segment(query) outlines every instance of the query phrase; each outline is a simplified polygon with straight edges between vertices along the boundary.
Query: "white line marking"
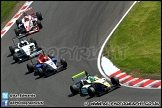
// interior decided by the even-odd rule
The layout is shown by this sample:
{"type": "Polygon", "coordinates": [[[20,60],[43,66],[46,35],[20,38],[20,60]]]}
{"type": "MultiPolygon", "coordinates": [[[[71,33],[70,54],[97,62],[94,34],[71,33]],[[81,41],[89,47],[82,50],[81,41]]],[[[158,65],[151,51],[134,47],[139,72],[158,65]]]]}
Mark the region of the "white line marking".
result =
{"type": "Polygon", "coordinates": [[[107,38],[101,47],[101,48],[98,55],[97,64],[99,70],[102,75],[103,76],[108,80],[109,80],[111,79],[107,77],[104,73],[101,68],[101,62],[100,64],[101,57],[104,47],[108,40],[116,29],[119,25],[121,22],[125,17],[131,9],[135,4],[137,2],[136,0],[128,10],[117,24],[115,27],[108,36],[107,38]]]}

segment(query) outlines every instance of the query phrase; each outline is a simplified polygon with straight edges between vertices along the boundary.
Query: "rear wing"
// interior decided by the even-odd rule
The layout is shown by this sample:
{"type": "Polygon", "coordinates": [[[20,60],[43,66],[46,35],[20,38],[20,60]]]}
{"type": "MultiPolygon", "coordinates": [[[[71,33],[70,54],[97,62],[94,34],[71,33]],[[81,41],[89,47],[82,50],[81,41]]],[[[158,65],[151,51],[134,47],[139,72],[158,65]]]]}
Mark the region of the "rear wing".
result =
{"type": "Polygon", "coordinates": [[[20,36],[14,36],[16,37],[12,38],[14,40],[24,38],[26,35],[25,34],[20,36]]]}
{"type": "Polygon", "coordinates": [[[79,73],[71,77],[71,78],[73,82],[73,83],[77,84],[81,81],[79,81],[75,83],[74,80],[78,78],[81,78],[79,77],[86,75],[84,76],[90,75],[85,71],[83,71],[79,73]]]}
{"type": "Polygon", "coordinates": [[[74,79],[78,78],[84,75],[88,76],[87,75],[89,74],[85,71],[83,71],[73,76],[72,77],[73,82],[74,80],[74,79]]]}
{"type": "Polygon", "coordinates": [[[32,7],[29,8],[24,11],[20,12],[20,16],[21,15],[24,13],[28,12],[32,10],[33,13],[32,13],[34,16],[34,11],[32,7]]]}
{"type": "Polygon", "coordinates": [[[13,42],[16,47],[16,45],[15,40],[19,40],[19,43],[21,39],[25,37],[26,37],[27,41],[29,39],[25,36],[27,35],[20,35],[22,36],[17,36],[13,38],[12,39],[13,42]]]}

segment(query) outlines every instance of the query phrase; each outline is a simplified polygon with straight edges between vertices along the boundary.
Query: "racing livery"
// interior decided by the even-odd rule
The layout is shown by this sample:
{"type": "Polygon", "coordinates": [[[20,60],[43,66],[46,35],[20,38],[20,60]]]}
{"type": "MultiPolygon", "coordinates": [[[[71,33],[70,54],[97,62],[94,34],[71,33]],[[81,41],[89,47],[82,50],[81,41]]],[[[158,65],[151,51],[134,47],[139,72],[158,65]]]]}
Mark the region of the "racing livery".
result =
{"type": "Polygon", "coordinates": [[[30,38],[30,40],[28,40],[27,36],[25,41],[24,37],[25,38],[24,36],[19,36],[21,37],[17,37],[12,39],[14,44],[14,46],[9,46],[9,49],[12,56],[13,54],[13,60],[16,60],[14,61],[20,63],[26,60],[32,59],[33,58],[37,56],[43,52],[42,48],[38,46],[38,45],[35,39],[34,38],[30,38]]]}
{"type": "Polygon", "coordinates": [[[34,72],[38,73],[40,77],[46,76],[44,77],[46,77],[50,75],[54,74],[62,70],[66,69],[67,65],[67,63],[65,59],[63,58],[59,60],[61,61],[58,61],[56,57],[48,55],[47,57],[46,55],[42,53],[41,55],[40,53],[40,55],[36,62],[33,62],[31,59],[31,63],[29,63],[27,64],[27,68],[29,72],[34,72]]]}
{"type": "Polygon", "coordinates": [[[91,75],[85,71],[83,71],[73,76],[72,77],[73,85],[70,86],[70,89],[73,95],[75,95],[79,93],[81,94],[88,95],[91,97],[94,97],[95,95],[100,96],[113,90],[119,87],[120,87],[119,80],[117,77],[113,77],[112,76],[111,81],[107,81],[106,78],[101,78],[97,76],[99,75],[91,75]],[[80,80],[81,81],[75,82],[75,78],[76,79],[80,77],[82,76],[86,76],[80,80]]]}
{"type": "Polygon", "coordinates": [[[19,14],[22,14],[21,18],[17,20],[16,21],[17,28],[15,29],[14,29],[16,36],[25,35],[33,34],[33,33],[37,32],[43,27],[41,23],[41,21],[43,18],[41,13],[40,12],[36,12],[36,15],[34,12],[33,8],[31,8],[33,7],[29,8],[21,13],[19,14]],[[27,14],[28,13],[30,14],[27,14]]]}

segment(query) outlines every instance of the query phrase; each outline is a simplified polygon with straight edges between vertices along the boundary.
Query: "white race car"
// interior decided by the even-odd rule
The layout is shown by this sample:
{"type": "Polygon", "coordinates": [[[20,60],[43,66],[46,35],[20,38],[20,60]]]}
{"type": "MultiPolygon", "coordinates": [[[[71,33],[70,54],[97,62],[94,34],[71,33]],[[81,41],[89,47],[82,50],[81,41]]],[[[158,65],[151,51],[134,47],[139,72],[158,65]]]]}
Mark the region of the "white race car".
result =
{"type": "Polygon", "coordinates": [[[35,38],[30,38],[30,41],[28,41],[27,36],[25,41],[24,38],[26,37],[22,36],[20,36],[12,39],[14,44],[14,46],[9,46],[9,49],[11,53],[13,56],[13,60],[15,60],[15,62],[19,62],[19,63],[23,61],[28,60],[37,56],[42,53],[43,53],[43,51],[41,47],[39,47],[37,43],[34,39],[35,38]],[[18,41],[17,43],[15,42],[18,41]]]}
{"type": "Polygon", "coordinates": [[[20,13],[20,14],[24,14],[19,18],[21,19],[16,20],[16,23],[17,27],[18,28],[14,29],[16,36],[27,35],[32,34],[39,31],[43,26],[42,27],[41,21],[43,18],[41,13],[40,12],[36,12],[36,13],[35,15],[34,11],[32,7],[30,8],[29,8],[26,10],[20,13]]]}

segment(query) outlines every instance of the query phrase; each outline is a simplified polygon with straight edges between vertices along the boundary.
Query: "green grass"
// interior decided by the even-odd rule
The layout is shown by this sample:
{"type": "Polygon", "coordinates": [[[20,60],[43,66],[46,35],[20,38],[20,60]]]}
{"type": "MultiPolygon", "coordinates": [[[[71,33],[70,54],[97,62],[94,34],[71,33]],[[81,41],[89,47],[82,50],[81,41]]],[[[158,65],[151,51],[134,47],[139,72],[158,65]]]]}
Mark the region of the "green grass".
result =
{"type": "Polygon", "coordinates": [[[1,25],[3,21],[4,22],[9,16],[16,5],[16,4],[20,2],[21,1],[1,1],[1,25]]]}
{"type": "Polygon", "coordinates": [[[161,1],[155,1],[157,2],[151,1],[143,1],[138,3],[135,4],[135,5],[127,15],[119,26],[113,34],[106,45],[104,49],[103,54],[109,58],[114,64],[115,65],[123,71],[136,77],[152,78],[157,79],[161,79],[161,1]]]}

